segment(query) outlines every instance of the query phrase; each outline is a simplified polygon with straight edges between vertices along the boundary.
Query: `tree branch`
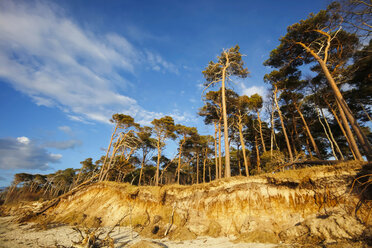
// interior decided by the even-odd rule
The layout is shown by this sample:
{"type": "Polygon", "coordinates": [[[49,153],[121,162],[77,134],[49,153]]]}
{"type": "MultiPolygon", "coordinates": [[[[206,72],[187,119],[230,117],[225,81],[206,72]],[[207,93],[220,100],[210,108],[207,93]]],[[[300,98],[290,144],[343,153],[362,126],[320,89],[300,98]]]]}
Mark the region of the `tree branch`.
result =
{"type": "Polygon", "coordinates": [[[327,44],[324,51],[324,56],[323,60],[325,64],[326,64],[328,57],[328,53],[331,43],[332,38],[331,35],[326,32],[325,32],[322,30],[314,30],[317,32],[326,36],[327,38],[327,44]]]}

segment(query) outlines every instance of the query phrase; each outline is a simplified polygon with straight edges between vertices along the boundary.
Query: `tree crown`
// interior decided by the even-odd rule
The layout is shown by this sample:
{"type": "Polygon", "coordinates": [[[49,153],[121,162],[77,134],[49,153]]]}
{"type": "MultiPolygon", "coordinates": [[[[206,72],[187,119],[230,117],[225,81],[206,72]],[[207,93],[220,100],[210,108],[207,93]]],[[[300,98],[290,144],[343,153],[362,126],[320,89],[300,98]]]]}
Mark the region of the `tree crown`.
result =
{"type": "Polygon", "coordinates": [[[235,76],[243,78],[247,77],[249,73],[247,68],[244,68],[244,64],[241,53],[239,52],[240,48],[237,44],[236,46],[222,52],[220,56],[217,57],[217,62],[210,61],[208,65],[203,72],[202,72],[206,80],[205,86],[209,86],[210,84],[214,84],[222,80],[222,75],[224,68],[226,71],[226,77],[235,76]]]}

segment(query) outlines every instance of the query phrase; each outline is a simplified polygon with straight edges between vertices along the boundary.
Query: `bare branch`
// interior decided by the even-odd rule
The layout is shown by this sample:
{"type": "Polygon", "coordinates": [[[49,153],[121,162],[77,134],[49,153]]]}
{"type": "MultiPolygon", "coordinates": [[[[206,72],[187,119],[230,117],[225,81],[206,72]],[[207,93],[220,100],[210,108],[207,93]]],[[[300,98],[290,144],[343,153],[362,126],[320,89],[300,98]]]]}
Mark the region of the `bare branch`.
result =
{"type": "Polygon", "coordinates": [[[221,79],[219,80],[215,80],[209,83],[203,90],[201,95],[202,95],[203,98],[204,93],[212,84],[217,83],[220,81],[221,81],[221,79]]]}

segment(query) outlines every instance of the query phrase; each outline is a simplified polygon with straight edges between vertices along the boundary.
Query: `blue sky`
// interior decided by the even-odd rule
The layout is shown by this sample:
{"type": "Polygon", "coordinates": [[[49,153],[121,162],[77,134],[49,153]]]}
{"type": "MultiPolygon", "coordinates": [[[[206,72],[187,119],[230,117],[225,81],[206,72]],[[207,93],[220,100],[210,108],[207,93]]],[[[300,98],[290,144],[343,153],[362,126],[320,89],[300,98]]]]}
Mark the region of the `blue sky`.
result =
{"type": "MultiPolygon", "coordinates": [[[[148,124],[155,118],[170,115],[179,123],[190,126],[196,126],[201,134],[208,134],[210,130],[197,115],[197,111],[202,105],[201,97],[203,77],[201,72],[210,60],[215,60],[222,50],[239,44],[247,67],[251,73],[248,78],[231,85],[234,90],[241,94],[265,93],[266,86],[261,79],[271,70],[262,65],[271,50],[277,46],[279,37],[285,34],[286,27],[307,17],[309,13],[325,8],[328,2],[323,0],[301,1],[290,0],[276,1],[216,1],[199,0],[179,1],[175,0],[141,1],[66,0],[62,1],[18,1],[2,0],[0,4],[0,112],[2,117],[0,123],[0,186],[9,185],[15,173],[23,172],[36,173],[49,173],[61,169],[79,167],[79,162],[91,156],[95,161],[101,156],[108,144],[112,128],[109,119],[115,113],[131,114],[142,125],[148,124]]],[[[168,148],[167,155],[173,156],[174,150],[168,148]]]]}

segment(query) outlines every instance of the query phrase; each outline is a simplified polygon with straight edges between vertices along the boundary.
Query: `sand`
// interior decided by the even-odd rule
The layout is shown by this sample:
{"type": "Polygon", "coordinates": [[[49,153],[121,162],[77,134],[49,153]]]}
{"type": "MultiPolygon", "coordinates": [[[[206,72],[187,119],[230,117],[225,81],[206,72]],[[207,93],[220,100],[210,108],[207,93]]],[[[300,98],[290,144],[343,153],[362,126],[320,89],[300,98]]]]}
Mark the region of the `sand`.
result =
{"type": "MultiPolygon", "coordinates": [[[[80,234],[67,225],[56,225],[44,230],[38,225],[33,223],[24,223],[20,224],[12,222],[13,217],[0,217],[0,248],[31,248],[35,247],[39,248],[62,247],[72,247],[73,243],[72,241],[77,241],[81,240],[80,234]]],[[[199,237],[195,240],[181,241],[171,241],[167,239],[153,240],[141,237],[135,232],[131,232],[130,228],[126,227],[116,227],[110,236],[115,240],[115,247],[129,247],[142,240],[150,241],[156,244],[160,247],[179,248],[183,247],[192,248],[206,247],[227,248],[265,248],[278,247],[274,244],[242,243],[233,243],[232,241],[235,237],[222,237],[218,238],[204,237],[199,237]]],[[[100,238],[103,238],[107,235],[103,234],[100,238]]],[[[110,228],[106,228],[105,230],[107,233],[110,228]]]]}

